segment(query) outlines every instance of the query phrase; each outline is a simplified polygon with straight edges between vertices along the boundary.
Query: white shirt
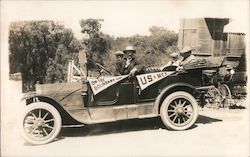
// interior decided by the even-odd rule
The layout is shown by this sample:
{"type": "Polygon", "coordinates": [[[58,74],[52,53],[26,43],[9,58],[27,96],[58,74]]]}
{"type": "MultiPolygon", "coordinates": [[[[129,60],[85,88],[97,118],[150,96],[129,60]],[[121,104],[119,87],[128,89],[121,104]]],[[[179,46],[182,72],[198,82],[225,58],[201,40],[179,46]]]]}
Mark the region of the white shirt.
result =
{"type": "Polygon", "coordinates": [[[191,55],[184,60],[182,59],[183,60],[179,63],[182,65],[185,65],[196,59],[196,57],[195,56],[191,54],[191,55]]]}
{"type": "Polygon", "coordinates": [[[160,68],[162,70],[167,67],[170,66],[177,66],[177,68],[180,64],[180,61],[178,60],[176,61],[170,61],[165,65],[160,68]]]}

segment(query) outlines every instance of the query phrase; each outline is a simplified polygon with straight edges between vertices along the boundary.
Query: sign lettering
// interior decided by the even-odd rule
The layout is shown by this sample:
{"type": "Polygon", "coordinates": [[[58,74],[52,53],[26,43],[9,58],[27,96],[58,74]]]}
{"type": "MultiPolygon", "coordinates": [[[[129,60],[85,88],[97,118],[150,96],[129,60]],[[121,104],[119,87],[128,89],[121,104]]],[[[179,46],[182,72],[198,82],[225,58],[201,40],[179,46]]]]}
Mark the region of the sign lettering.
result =
{"type": "Polygon", "coordinates": [[[87,78],[87,79],[89,82],[92,90],[94,94],[95,95],[109,87],[118,82],[128,77],[128,75],[123,75],[121,76],[117,76],[103,77],[96,79],[98,78],[87,78]]]}
{"type": "Polygon", "coordinates": [[[138,75],[136,77],[137,79],[141,90],[143,90],[149,86],[163,79],[173,73],[175,72],[155,72],[157,73],[153,73],[138,75]]]}

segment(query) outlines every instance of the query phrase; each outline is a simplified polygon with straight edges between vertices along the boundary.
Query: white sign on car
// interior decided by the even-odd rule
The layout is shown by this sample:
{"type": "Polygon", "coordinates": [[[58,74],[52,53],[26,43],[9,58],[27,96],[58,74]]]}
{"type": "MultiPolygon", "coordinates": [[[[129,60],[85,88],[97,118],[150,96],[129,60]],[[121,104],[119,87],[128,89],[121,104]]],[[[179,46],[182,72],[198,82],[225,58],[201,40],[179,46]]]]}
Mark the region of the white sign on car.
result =
{"type": "Polygon", "coordinates": [[[106,77],[108,76],[97,78],[92,78],[88,77],[87,80],[88,80],[92,90],[94,94],[95,95],[99,93],[112,85],[128,77],[130,75],[123,75],[119,76],[114,76],[106,77]]]}
{"type": "Polygon", "coordinates": [[[136,77],[137,79],[141,90],[143,90],[149,86],[165,78],[171,74],[175,72],[170,71],[172,72],[158,72],[146,74],[138,75],[136,77]]]}

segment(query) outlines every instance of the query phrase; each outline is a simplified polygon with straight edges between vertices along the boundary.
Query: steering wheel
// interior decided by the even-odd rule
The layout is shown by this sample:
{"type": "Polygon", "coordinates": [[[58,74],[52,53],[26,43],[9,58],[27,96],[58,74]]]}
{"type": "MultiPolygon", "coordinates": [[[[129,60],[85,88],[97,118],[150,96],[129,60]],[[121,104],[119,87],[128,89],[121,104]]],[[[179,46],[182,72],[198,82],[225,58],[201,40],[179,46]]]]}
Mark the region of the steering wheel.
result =
{"type": "Polygon", "coordinates": [[[99,63],[95,63],[96,66],[100,69],[99,74],[97,77],[98,78],[101,76],[106,76],[108,73],[108,75],[112,75],[107,69],[100,64],[99,63]]]}
{"type": "Polygon", "coordinates": [[[107,74],[112,75],[111,72],[108,71],[105,67],[93,60],[89,58],[86,60],[91,63],[93,65],[99,69],[100,69],[99,74],[99,76],[98,77],[104,74],[107,75],[107,74]]]}
{"type": "Polygon", "coordinates": [[[110,73],[112,72],[110,72],[104,67],[100,64],[98,63],[95,64],[102,70],[99,71],[100,75],[105,74],[113,75],[110,73]]]}

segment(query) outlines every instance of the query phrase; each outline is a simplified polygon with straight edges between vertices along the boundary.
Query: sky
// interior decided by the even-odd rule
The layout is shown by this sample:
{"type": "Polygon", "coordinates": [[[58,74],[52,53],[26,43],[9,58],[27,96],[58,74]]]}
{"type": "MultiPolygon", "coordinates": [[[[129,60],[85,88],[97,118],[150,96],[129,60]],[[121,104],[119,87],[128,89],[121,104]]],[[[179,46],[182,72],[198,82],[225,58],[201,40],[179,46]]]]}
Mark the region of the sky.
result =
{"type": "Polygon", "coordinates": [[[180,18],[212,17],[234,18],[234,20],[231,25],[226,26],[228,31],[236,31],[245,32],[249,30],[249,0],[186,0],[148,1],[150,0],[122,1],[109,0],[101,1],[92,1],[90,0],[86,1],[72,0],[70,1],[1,1],[1,20],[4,24],[4,29],[7,29],[10,22],[24,20],[58,20],[64,23],[66,27],[71,28],[78,39],[81,39],[83,36],[80,30],[79,20],[89,18],[100,18],[104,19],[101,30],[105,33],[115,36],[129,36],[137,34],[144,35],[149,35],[149,28],[153,25],[161,26],[178,33],[180,18]]]}

